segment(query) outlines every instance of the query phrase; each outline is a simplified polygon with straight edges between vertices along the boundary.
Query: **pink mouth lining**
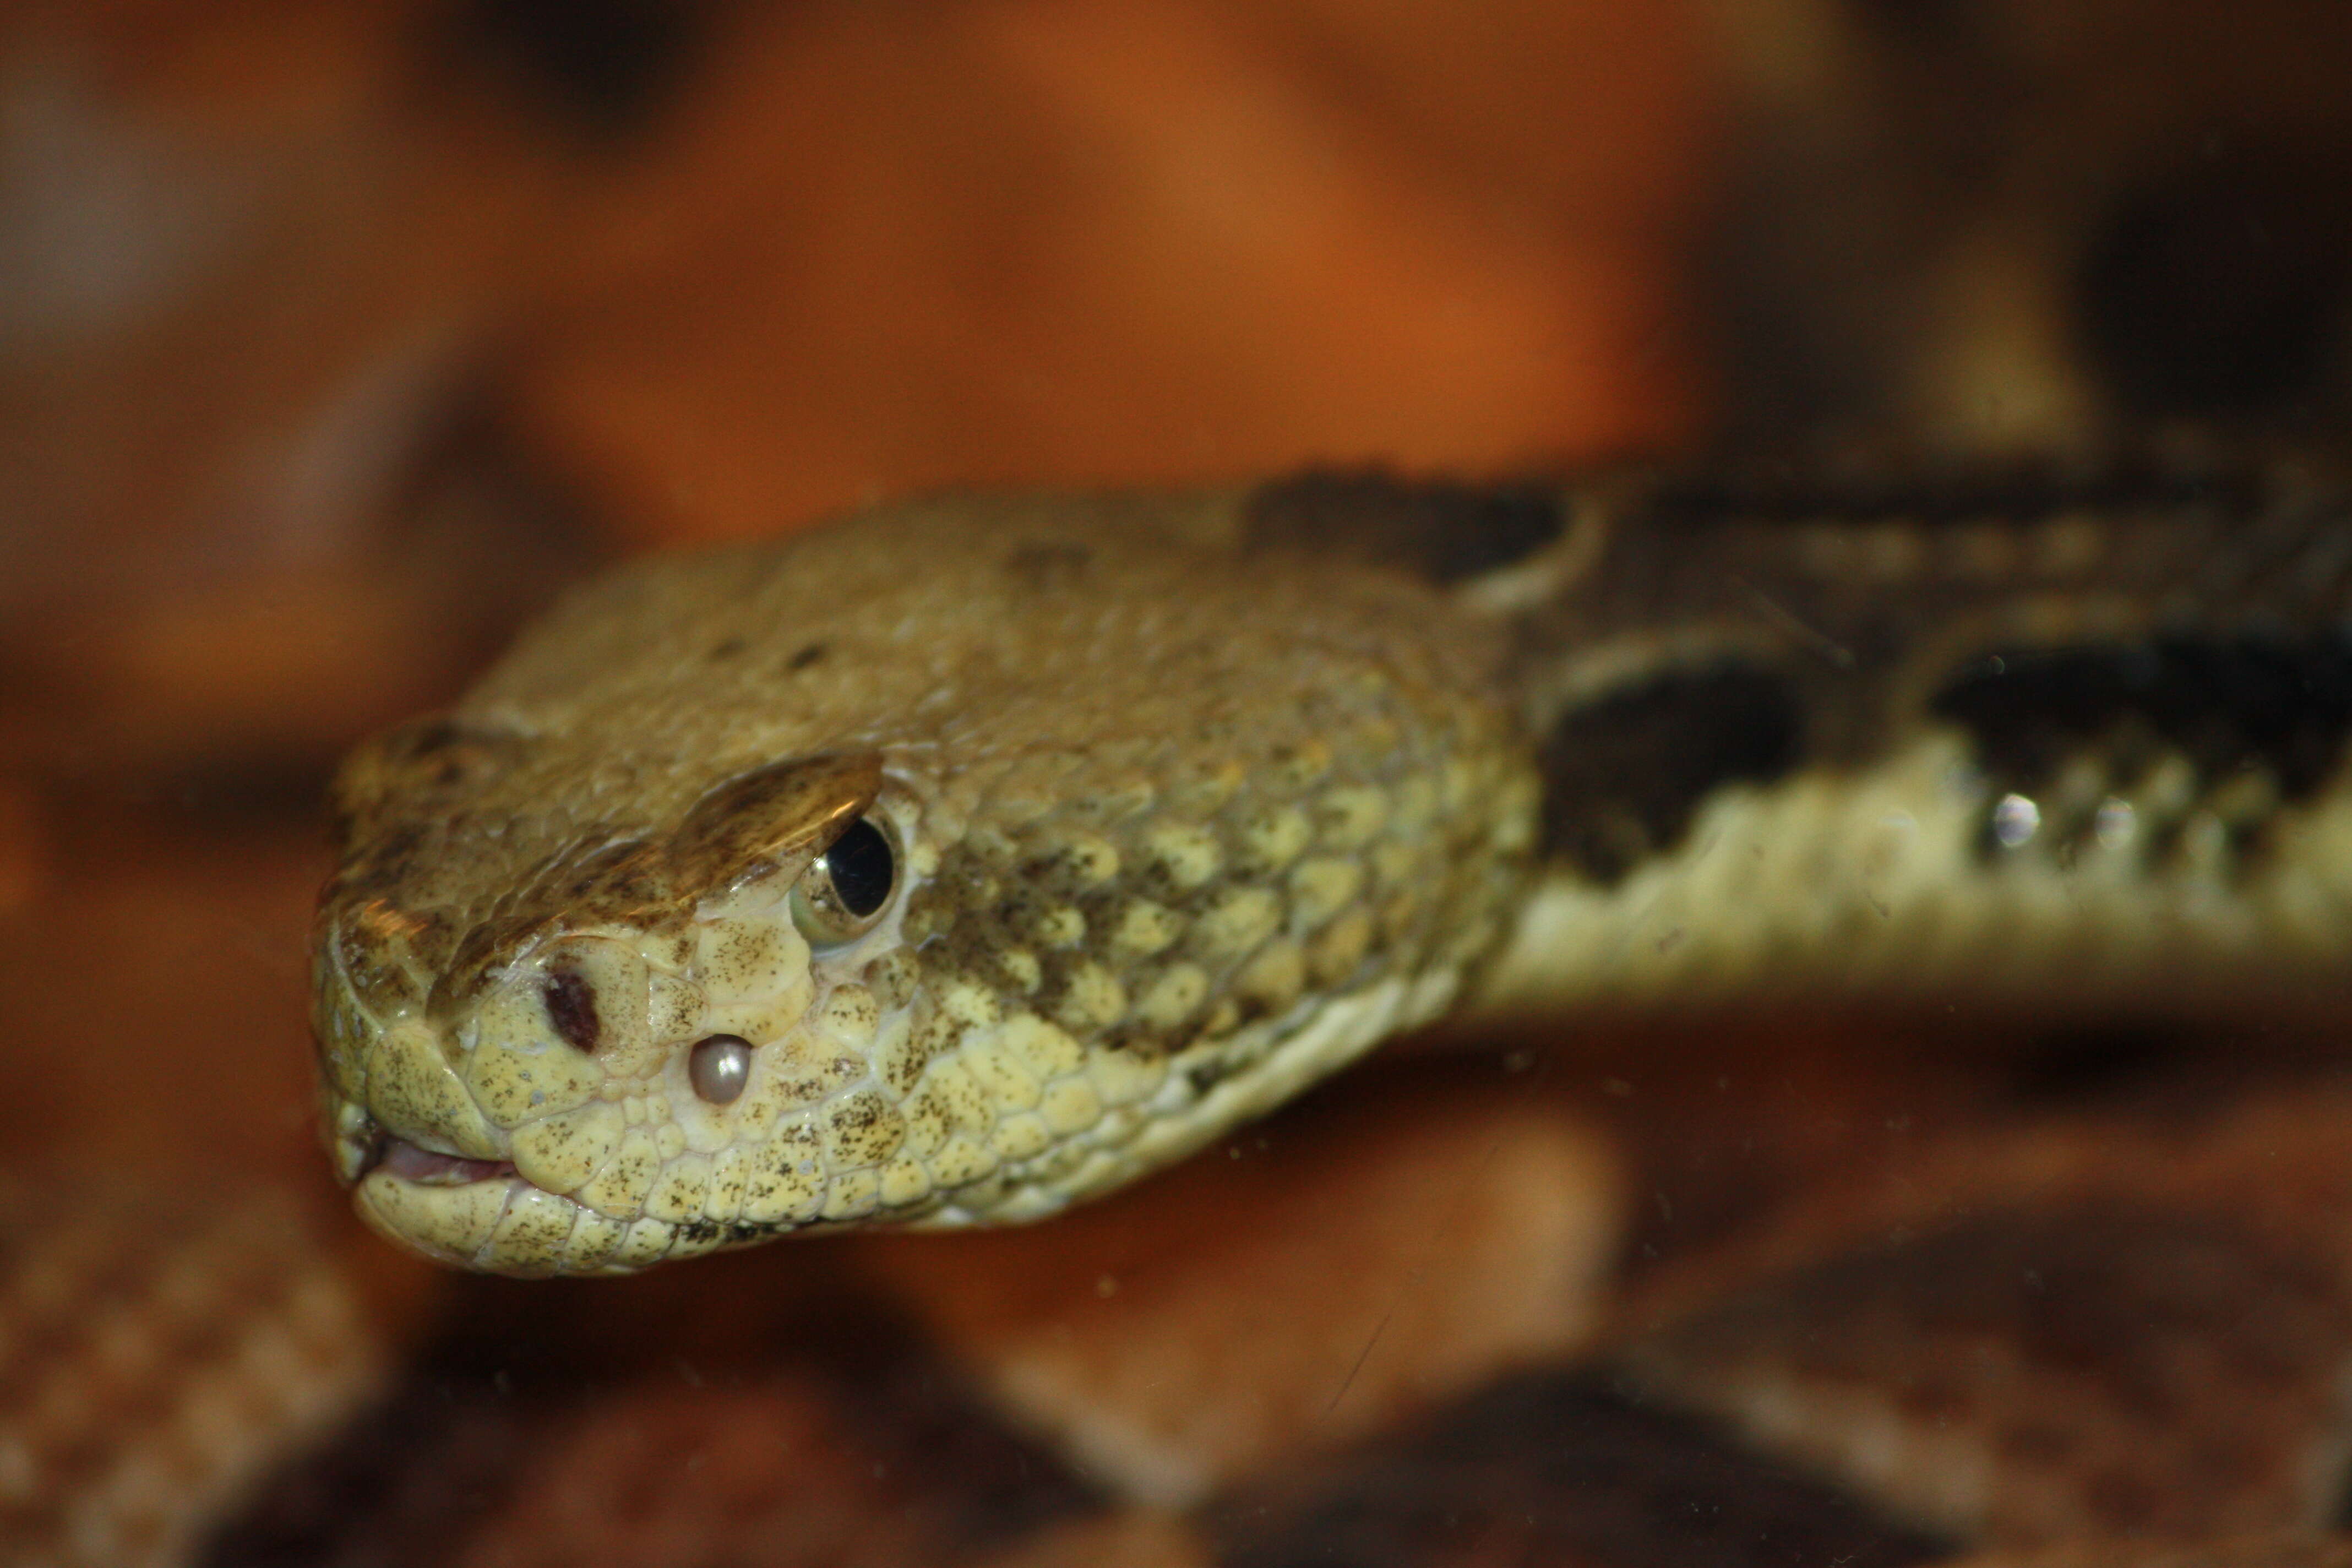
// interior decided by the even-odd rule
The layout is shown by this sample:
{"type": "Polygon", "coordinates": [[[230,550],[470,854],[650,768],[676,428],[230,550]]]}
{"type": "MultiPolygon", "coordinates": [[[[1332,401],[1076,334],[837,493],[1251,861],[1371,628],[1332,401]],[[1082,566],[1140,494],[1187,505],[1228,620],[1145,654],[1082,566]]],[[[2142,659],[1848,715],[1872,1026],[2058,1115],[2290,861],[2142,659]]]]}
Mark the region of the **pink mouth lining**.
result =
{"type": "Polygon", "coordinates": [[[387,1138],[379,1155],[368,1171],[380,1171],[418,1184],[454,1186],[513,1176],[516,1170],[510,1162],[469,1159],[429,1151],[399,1137],[387,1138]]]}

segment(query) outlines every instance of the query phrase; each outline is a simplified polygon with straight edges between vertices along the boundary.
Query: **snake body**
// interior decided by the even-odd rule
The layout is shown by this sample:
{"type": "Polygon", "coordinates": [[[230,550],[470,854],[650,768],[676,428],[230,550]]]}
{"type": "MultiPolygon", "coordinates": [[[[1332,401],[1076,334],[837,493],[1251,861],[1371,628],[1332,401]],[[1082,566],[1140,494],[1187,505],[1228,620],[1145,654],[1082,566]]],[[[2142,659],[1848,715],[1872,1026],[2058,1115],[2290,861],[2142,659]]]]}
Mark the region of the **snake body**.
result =
{"type": "Polygon", "coordinates": [[[2352,801],[2338,771],[2352,707],[2352,515],[2325,477],[2291,462],[2222,470],[2179,463],[1884,485],[1633,479],[1491,489],[1320,475],[1251,489],[1160,496],[942,497],[877,509],[796,539],[641,563],[573,594],[451,710],[391,731],[353,755],[336,787],[342,859],[317,915],[315,1028],[337,1169],[376,1228],[446,1262],[511,1274],[613,1272],[804,1229],[1028,1220],[1171,1162],[1402,1031],[1455,1009],[1680,1004],[1781,993],[2063,997],[2087,1006],[2319,1008],[2336,996],[2352,921],[2352,801]]]}

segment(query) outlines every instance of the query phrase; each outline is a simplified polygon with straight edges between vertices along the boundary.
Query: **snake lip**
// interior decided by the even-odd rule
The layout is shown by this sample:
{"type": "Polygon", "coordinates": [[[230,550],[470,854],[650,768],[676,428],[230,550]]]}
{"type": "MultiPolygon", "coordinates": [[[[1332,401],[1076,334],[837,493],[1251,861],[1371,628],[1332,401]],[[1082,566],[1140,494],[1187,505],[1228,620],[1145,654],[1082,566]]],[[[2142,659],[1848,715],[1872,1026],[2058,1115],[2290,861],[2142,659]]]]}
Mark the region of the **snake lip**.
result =
{"type": "Polygon", "coordinates": [[[378,1172],[421,1185],[453,1186],[515,1176],[515,1167],[510,1162],[472,1159],[429,1150],[395,1135],[386,1138],[364,1173],[378,1172]]]}

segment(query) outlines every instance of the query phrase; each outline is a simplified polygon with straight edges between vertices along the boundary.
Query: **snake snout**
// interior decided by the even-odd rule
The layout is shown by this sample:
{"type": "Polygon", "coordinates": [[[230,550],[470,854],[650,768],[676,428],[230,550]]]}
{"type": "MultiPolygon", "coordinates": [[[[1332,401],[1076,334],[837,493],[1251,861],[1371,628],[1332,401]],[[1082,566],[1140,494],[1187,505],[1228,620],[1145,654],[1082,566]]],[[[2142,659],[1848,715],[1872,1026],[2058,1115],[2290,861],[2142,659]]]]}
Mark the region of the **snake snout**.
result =
{"type": "Polygon", "coordinates": [[[494,965],[471,1005],[436,1025],[415,1016],[369,1026],[352,1048],[351,1094],[339,1112],[340,1160],[363,1213],[381,1230],[419,1251],[479,1269],[526,1274],[609,1271],[793,1228],[815,1219],[824,1183],[814,1175],[829,1147],[811,1136],[810,1105],[828,1104],[845,1127],[870,1108],[851,1091],[870,1075],[869,1047],[886,1010],[853,976],[870,963],[855,943],[815,951],[782,898],[642,931],[615,927],[527,941],[494,965]]]}

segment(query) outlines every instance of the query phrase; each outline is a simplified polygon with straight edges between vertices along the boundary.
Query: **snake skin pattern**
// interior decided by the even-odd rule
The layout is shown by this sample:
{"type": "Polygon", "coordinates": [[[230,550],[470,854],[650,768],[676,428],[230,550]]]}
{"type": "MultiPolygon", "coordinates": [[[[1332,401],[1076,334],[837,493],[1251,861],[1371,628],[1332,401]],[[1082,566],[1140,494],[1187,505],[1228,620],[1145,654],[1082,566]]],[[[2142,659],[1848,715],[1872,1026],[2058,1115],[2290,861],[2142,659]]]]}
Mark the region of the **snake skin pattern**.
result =
{"type": "Polygon", "coordinates": [[[1492,1009],[1677,1003],[1768,994],[2062,998],[2071,1007],[2316,1006],[2336,990],[2352,904],[2352,799],[2336,776],[2352,704],[2352,652],[2341,632],[2352,532],[2323,477],[2294,465],[2213,472],[2179,461],[2067,475],[1818,489],[1723,480],[1487,490],[1325,475],[1223,496],[940,500],[883,510],[797,541],[645,564],[573,595],[457,706],[365,747],[338,786],[345,861],[320,907],[316,1025],[339,1171],[376,1227],[443,1260],[512,1274],[617,1271],[802,1229],[1034,1219],[1174,1160],[1473,991],[1492,1009]],[[828,849],[858,822],[886,868],[871,910],[827,906],[828,849]],[[694,1077],[707,1051],[732,1053],[720,1095],[694,1077]]]}

